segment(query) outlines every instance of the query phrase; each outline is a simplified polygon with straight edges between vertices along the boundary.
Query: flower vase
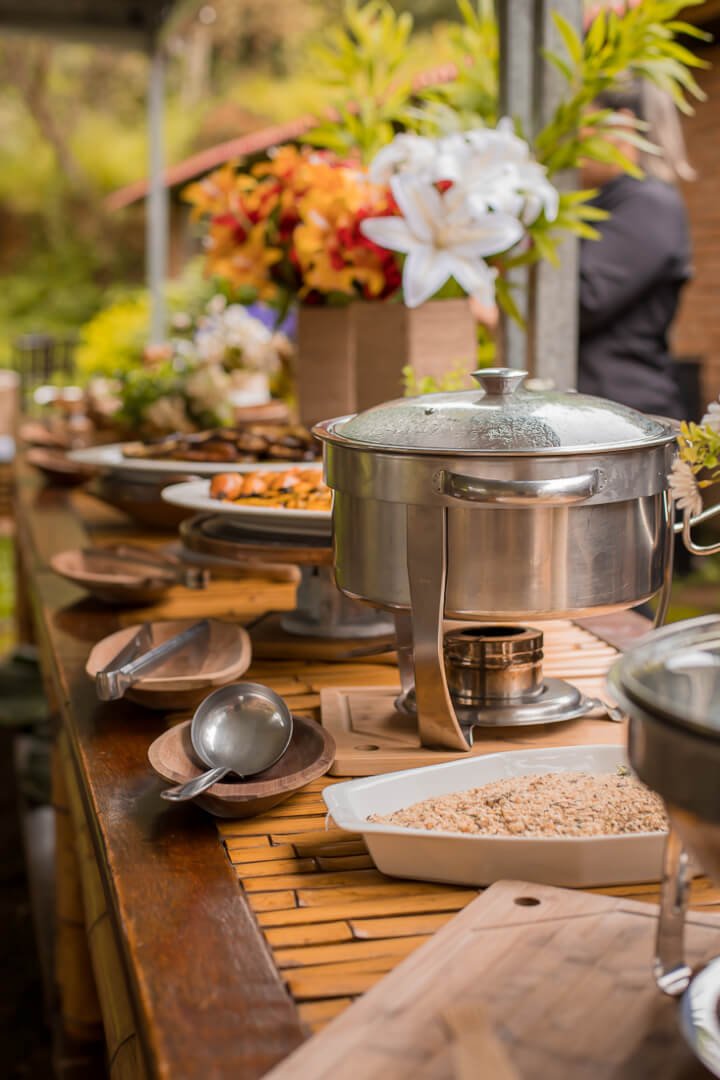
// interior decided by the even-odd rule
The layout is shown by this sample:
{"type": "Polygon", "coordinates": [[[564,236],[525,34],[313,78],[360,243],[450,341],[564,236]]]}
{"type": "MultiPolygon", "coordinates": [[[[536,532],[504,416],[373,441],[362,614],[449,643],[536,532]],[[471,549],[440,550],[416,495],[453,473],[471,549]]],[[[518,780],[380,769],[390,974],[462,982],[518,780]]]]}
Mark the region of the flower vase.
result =
{"type": "Polygon", "coordinates": [[[414,309],[398,303],[357,303],[353,305],[355,337],[355,412],[403,395],[403,369],[410,365],[418,381],[427,375],[437,379],[460,369],[471,371],[477,367],[477,328],[466,299],[432,300],[414,309]]]}
{"type": "Polygon", "coordinates": [[[296,366],[296,387],[300,420],[308,425],[324,419],[356,412],[403,395],[403,368],[411,365],[417,379],[427,376],[439,378],[460,368],[470,371],[476,366],[477,332],[467,301],[463,299],[431,301],[415,309],[391,302],[357,302],[343,308],[301,307],[298,320],[298,344],[296,366]]]}
{"type": "Polygon", "coordinates": [[[309,427],[319,421],[355,411],[355,346],[351,305],[336,308],[307,305],[299,308],[297,327],[297,345],[294,380],[300,421],[309,427]]]}

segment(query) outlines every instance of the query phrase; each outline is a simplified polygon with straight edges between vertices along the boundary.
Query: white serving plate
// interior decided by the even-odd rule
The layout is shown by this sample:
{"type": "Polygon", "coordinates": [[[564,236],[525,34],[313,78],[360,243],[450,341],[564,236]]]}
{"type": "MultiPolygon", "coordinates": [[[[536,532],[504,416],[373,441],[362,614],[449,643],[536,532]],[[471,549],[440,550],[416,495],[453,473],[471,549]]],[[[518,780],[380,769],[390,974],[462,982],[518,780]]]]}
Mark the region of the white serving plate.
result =
{"type": "Polygon", "coordinates": [[[370,814],[387,814],[428,798],[467,790],[504,778],[537,773],[580,771],[598,774],[614,772],[618,765],[628,765],[623,746],[595,746],[511,751],[344,782],[326,788],[322,797],[336,826],[363,835],[378,870],[392,876],[456,884],[485,886],[502,879],[517,879],[564,887],[592,887],[660,881],[665,832],[612,836],[574,837],[513,837],[458,834],[367,822],[370,814]]]}
{"type": "MultiPolygon", "coordinates": [[[[328,537],[331,532],[331,511],[297,510],[280,507],[257,507],[235,504],[210,497],[210,481],[201,479],[172,485],[162,490],[162,499],[171,504],[199,512],[210,512],[231,517],[245,529],[266,533],[280,532],[287,535],[328,537]]],[[[265,465],[255,466],[255,471],[262,471],[265,465]]]]}
{"type": "Polygon", "coordinates": [[[84,448],[70,452],[68,456],[70,460],[116,472],[147,473],[157,474],[162,476],[183,475],[210,476],[227,472],[247,472],[259,469],[278,470],[285,469],[296,465],[308,467],[320,465],[319,461],[246,462],[248,463],[183,461],[146,458],[142,459],[125,457],[122,450],[128,443],[117,443],[84,448]]]}

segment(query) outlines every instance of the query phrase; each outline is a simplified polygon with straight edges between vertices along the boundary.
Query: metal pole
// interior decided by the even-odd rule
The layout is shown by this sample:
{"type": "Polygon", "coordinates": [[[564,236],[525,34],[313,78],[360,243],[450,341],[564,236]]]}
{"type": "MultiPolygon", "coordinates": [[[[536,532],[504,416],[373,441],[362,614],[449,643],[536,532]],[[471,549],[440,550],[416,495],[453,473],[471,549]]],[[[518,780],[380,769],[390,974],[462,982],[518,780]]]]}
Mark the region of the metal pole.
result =
{"type": "Polygon", "coordinates": [[[146,208],[146,273],[151,303],[150,344],[156,344],[165,340],[167,327],[164,291],[167,274],[168,248],[168,193],[164,181],[164,59],[161,47],[155,46],[151,52],[148,95],[149,185],[149,193],[146,208]]]}
{"type": "MultiPolygon", "coordinates": [[[[568,235],[563,238],[558,251],[560,265],[555,267],[546,262],[539,263],[531,273],[528,320],[531,369],[535,376],[550,379],[560,390],[576,387],[578,355],[579,245],[577,238],[568,235]]],[[[537,27],[536,82],[535,100],[538,127],[548,122],[567,89],[564,79],[554,66],[539,58],[540,47],[559,52],[560,39],[551,17],[552,10],[560,13],[581,35],[582,31],[582,0],[540,0],[537,27]]],[[[553,181],[560,191],[577,188],[577,179],[574,170],[553,176],[553,181]]]]}
{"type": "MultiPolygon", "coordinates": [[[[557,386],[567,388],[575,385],[577,369],[578,246],[575,238],[566,238],[560,248],[561,267],[557,269],[544,262],[530,272],[515,269],[509,277],[516,303],[526,322],[526,332],[506,316],[501,321],[503,363],[510,367],[527,368],[536,377],[552,379],[557,386]]],[[[552,10],[560,12],[580,33],[582,25],[582,0],[496,0],[500,34],[500,112],[520,121],[524,136],[531,138],[550,118],[566,88],[561,76],[542,56],[542,49],[558,49],[560,42],[551,17],[552,10]]],[[[553,177],[560,190],[575,186],[574,174],[553,177]]]]}
{"type": "MultiPolygon", "coordinates": [[[[538,0],[497,0],[497,11],[500,39],[499,83],[500,97],[500,114],[519,122],[525,136],[530,138],[534,129],[533,118],[534,64],[536,8],[538,0]]],[[[500,323],[502,362],[504,366],[525,369],[528,365],[528,344],[526,332],[516,321],[502,313],[500,323]]],[[[516,305],[526,324],[529,316],[529,276],[526,269],[519,268],[509,272],[507,278],[516,305]]]]}

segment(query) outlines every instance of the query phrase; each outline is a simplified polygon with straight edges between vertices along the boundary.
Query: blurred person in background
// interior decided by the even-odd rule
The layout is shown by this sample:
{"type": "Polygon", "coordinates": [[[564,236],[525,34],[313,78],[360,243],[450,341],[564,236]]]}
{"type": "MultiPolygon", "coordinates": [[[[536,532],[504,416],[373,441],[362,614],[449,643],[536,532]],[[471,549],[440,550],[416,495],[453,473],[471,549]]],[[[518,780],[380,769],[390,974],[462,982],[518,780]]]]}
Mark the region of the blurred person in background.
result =
{"type": "Polygon", "coordinates": [[[668,338],[683,287],[691,275],[691,253],[687,214],[676,182],[695,178],[688,161],[676,108],[669,96],[645,81],[630,79],[623,86],[603,93],[594,104],[646,123],[645,137],[658,148],[658,155],[646,153],[624,139],[621,126],[613,140],[626,157],[643,169],[645,176],[640,181],[624,173],[619,165],[587,161],[582,168],[581,187],[600,189],[592,204],[609,212],[610,218],[597,224],[600,240],[582,240],[580,255],[579,371],[577,388],[582,392],[611,399],[645,412],[682,419],[683,405],[674,373],[668,338]]]}

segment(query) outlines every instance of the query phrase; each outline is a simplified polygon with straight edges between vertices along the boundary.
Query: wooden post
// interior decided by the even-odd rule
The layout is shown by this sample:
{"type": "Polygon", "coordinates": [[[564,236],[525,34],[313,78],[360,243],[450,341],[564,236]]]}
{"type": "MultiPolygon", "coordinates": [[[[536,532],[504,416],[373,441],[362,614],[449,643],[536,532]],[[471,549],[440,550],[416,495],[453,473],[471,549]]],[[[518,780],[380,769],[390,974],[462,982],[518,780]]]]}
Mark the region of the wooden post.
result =
{"type": "MultiPolygon", "coordinates": [[[[575,386],[577,377],[578,242],[574,237],[565,237],[560,248],[561,265],[557,269],[544,261],[530,272],[515,271],[510,283],[518,288],[513,293],[528,326],[526,335],[506,317],[502,319],[504,363],[513,367],[525,367],[536,377],[552,380],[557,387],[565,389],[575,386]]],[[[520,120],[524,133],[531,138],[549,119],[567,87],[560,73],[542,58],[542,49],[558,50],[560,40],[552,19],[552,11],[560,13],[581,33],[583,0],[497,0],[500,32],[500,88],[501,112],[520,120]]],[[[552,178],[561,191],[575,187],[575,174],[569,173],[552,178]]]]}

